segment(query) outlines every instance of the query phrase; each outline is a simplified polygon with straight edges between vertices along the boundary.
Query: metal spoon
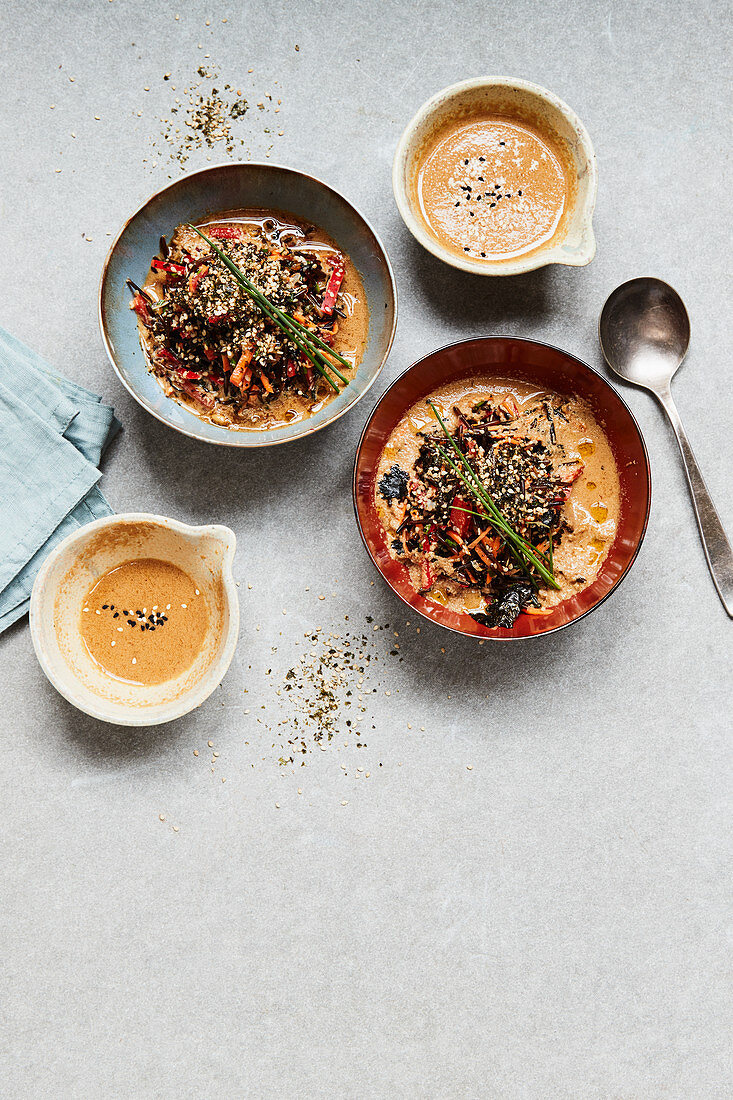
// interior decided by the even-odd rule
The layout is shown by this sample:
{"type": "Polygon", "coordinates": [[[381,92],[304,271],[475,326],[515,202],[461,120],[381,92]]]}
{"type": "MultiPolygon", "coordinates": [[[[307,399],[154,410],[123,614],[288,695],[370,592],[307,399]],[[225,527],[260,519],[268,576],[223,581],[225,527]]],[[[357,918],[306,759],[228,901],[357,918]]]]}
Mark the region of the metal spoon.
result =
{"type": "Polygon", "coordinates": [[[729,616],[733,617],[733,551],[706,486],[672,398],[670,384],[688,349],[690,334],[689,318],[681,298],[673,288],[658,278],[636,278],[619,286],[606,301],[599,321],[599,339],[604,356],[610,368],[620,377],[653,393],[667,413],[675,432],[682,456],[700,533],[710,571],[721,600],[729,616]]]}

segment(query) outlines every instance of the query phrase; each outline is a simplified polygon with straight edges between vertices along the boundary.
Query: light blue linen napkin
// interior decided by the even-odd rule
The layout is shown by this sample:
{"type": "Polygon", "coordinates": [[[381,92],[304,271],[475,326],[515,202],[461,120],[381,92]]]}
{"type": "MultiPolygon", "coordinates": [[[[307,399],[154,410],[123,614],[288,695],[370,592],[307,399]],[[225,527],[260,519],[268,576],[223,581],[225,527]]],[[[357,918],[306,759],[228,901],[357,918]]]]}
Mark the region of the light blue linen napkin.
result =
{"type": "Polygon", "coordinates": [[[64,378],[40,357],[0,327],[0,633],[27,612],[33,582],[47,553],[68,534],[94,519],[113,513],[97,484],[101,474],[97,468],[105,447],[121,427],[111,407],[101,404],[101,398],[64,378]]]}

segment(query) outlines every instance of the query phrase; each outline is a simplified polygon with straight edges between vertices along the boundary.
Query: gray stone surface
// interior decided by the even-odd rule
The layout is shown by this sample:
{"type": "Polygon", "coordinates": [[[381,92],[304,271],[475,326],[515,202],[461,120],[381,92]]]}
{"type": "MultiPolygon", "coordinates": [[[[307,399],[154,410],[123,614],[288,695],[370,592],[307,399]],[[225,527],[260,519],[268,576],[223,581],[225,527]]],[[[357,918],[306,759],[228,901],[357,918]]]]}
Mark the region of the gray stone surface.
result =
{"type": "MultiPolygon", "coordinates": [[[[599,365],[596,320],[608,291],[634,274],[656,273],[676,285],[690,308],[694,342],[674,391],[727,528],[732,529],[730,340],[724,280],[729,270],[729,27],[725,3],[389,3],[217,5],[96,1],[43,5],[25,0],[6,11],[0,56],[1,228],[4,254],[0,323],[115,405],[126,429],[107,460],[103,486],[117,510],[153,510],[194,522],[225,521],[238,533],[242,627],[237,659],[223,686],[198,712],[168,727],[131,732],[94,724],[57,697],[35,663],[26,622],[0,639],[3,765],[2,1024],[0,1091],[4,1097],[706,1098],[730,1096],[730,842],[731,628],[707,573],[671,432],[645,393],[624,391],[646,434],[653,464],[654,502],[645,548],[619,593],[579,626],[544,641],[482,648],[410,618],[373,573],[354,528],[349,483],[355,442],[374,399],[411,360],[448,340],[495,331],[537,336],[599,365]],[[96,328],[96,292],[110,232],[180,165],[154,157],[163,117],[205,58],[253,104],[237,131],[236,156],[274,159],[313,171],[346,193],[374,222],[394,260],[401,298],[398,340],[376,391],[339,424],[300,445],[249,455],[205,447],[163,429],[132,402],[109,369],[96,328]],[[428,95],[462,77],[491,72],[523,76],[552,88],[579,112],[595,141],[600,173],[597,260],[586,270],[554,269],[499,283],[460,275],[422,253],[399,221],[390,191],[390,160],[402,127],[428,95]],[[294,714],[275,693],[311,629],[369,631],[368,708],[357,750],[342,691],[338,738],[282,768],[280,735],[265,728],[294,714]]],[[[202,149],[187,167],[223,159],[223,150],[202,149]]]]}

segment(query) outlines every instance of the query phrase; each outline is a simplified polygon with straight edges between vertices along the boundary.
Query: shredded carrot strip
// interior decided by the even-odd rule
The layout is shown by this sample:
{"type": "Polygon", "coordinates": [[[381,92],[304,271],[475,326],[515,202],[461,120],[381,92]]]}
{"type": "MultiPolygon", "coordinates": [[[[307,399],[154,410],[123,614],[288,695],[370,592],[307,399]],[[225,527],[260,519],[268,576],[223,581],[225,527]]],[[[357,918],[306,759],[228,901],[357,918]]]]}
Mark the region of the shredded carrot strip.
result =
{"type": "Polygon", "coordinates": [[[492,562],[479,546],[474,547],[476,553],[484,562],[490,569],[493,565],[492,562]]]}
{"type": "Polygon", "coordinates": [[[260,372],[260,376],[262,383],[263,387],[267,393],[273,393],[273,388],[267,377],[264,372],[260,372]]]}
{"type": "Polygon", "coordinates": [[[483,531],[468,545],[468,549],[472,549],[487,535],[491,528],[488,528],[483,531]]]}
{"type": "Polygon", "coordinates": [[[533,615],[538,616],[545,616],[549,615],[553,613],[554,609],[537,608],[531,607],[527,607],[524,611],[525,614],[533,615]]]}

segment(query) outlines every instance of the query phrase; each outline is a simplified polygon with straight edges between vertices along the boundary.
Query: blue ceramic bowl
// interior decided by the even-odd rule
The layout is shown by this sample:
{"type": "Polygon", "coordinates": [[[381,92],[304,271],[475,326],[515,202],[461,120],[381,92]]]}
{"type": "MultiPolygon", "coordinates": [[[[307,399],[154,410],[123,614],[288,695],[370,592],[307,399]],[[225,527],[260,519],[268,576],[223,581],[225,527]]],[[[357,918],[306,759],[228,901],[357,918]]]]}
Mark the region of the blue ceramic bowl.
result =
{"type": "Polygon", "coordinates": [[[156,193],[127,222],[112,245],[103,269],[99,298],[99,320],[105,346],[116,373],[134,398],[150,413],[169,426],[189,436],[217,444],[240,447],[260,447],[294,440],[311,434],[342,416],[360,400],[373,384],[385,362],[395,334],[397,308],[395,283],[391,265],[383,246],[369,224],[345,198],[318,179],[289,168],[263,163],[231,163],[205,169],[184,177],[156,193]],[[205,422],[166,395],[149,371],[140,345],[135,314],[129,308],[131,295],[125,281],[128,277],[142,286],[162,234],[169,235],[180,222],[196,222],[213,213],[251,207],[287,211],[322,228],[350,256],[363,280],[370,314],[369,333],[365,353],[352,382],[312,418],[266,431],[233,430],[205,422]]]}

